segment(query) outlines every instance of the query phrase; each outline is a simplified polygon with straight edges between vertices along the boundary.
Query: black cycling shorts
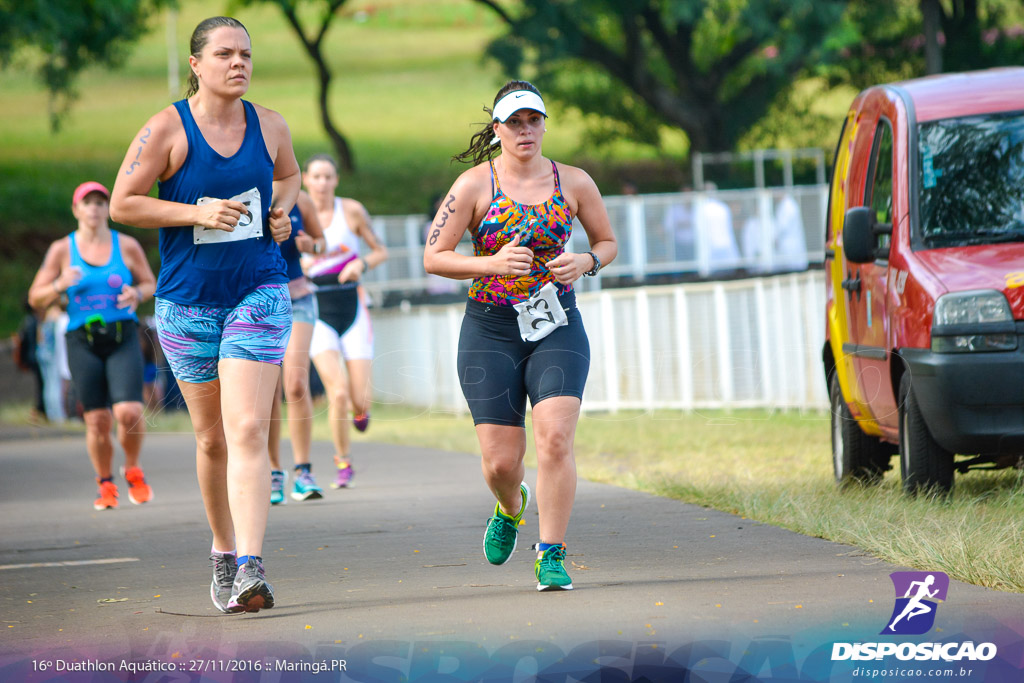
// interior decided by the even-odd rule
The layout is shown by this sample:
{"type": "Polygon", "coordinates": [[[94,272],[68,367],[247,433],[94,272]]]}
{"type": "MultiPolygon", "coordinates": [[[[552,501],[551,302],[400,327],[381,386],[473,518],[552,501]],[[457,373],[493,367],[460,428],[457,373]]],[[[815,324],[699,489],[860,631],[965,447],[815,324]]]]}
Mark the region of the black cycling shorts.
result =
{"type": "Polygon", "coordinates": [[[545,399],[558,396],[573,396],[582,399],[590,363],[589,341],[576,302],[574,292],[558,297],[568,318],[568,325],[560,327],[546,337],[536,342],[522,341],[517,321],[518,312],[511,306],[499,306],[468,300],[460,334],[457,362],[460,384],[475,423],[524,427],[527,398],[533,406],[545,399]]]}
{"type": "Polygon", "coordinates": [[[128,320],[109,324],[105,327],[94,326],[91,333],[84,326],[67,332],[66,339],[68,363],[76,396],[80,400],[85,411],[106,408],[121,402],[142,402],[144,365],[136,322],[128,320]]]}
{"type": "Polygon", "coordinates": [[[357,283],[349,283],[339,284],[337,280],[337,274],[329,274],[313,278],[313,283],[319,287],[316,293],[320,320],[332,327],[340,338],[350,328],[356,319],[359,307],[359,296],[357,283]]]}

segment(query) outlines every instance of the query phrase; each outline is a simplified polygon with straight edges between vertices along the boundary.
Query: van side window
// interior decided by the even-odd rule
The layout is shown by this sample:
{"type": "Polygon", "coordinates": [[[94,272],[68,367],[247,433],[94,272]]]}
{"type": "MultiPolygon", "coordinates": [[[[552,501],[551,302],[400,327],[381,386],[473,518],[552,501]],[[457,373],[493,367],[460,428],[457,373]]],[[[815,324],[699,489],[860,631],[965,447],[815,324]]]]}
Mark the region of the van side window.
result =
{"type": "MultiPolygon", "coordinates": [[[[872,159],[873,178],[870,185],[870,195],[867,199],[877,222],[881,224],[892,224],[893,198],[892,194],[893,178],[893,137],[891,125],[887,119],[881,119],[876,131],[872,159]]],[[[888,234],[879,234],[877,247],[888,247],[892,236],[888,234]]]]}

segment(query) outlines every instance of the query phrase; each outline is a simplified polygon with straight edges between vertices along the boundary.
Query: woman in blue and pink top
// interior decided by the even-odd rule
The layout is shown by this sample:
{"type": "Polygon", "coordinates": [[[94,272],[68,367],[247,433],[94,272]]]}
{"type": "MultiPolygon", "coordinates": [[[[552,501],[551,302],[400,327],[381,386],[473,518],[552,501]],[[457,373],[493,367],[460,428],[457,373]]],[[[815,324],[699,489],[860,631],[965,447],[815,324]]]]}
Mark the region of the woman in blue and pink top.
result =
{"type": "Polygon", "coordinates": [[[44,309],[66,295],[69,325],[66,336],[68,363],[75,391],[83,406],[87,449],[96,473],[99,493],[93,507],[98,510],[117,509],[119,494],[111,472],[114,452],[111,429],[116,420],[117,437],[125,453],[125,466],[120,469],[129,486],[129,500],[138,505],[149,501],[153,495],[138,461],[145,432],[142,401],[143,364],[136,312],[138,305],[155,291],[155,278],[139,242],[108,228],[109,192],[102,184],[92,181],[81,184],[73,193],[72,211],[78,222],[78,230],[52,243],[29,291],[29,301],[36,309],[44,309]]]}
{"type": "Polygon", "coordinates": [[[286,123],[280,114],[241,99],[248,89],[253,66],[250,36],[242,24],[231,17],[212,17],[197,25],[190,42],[190,87],[187,97],[156,114],[144,125],[123,160],[112,195],[111,214],[115,221],[144,228],[159,228],[160,265],[156,310],[161,345],[188,407],[197,443],[198,480],[213,538],[211,599],[222,611],[256,611],[274,606],[273,589],[265,577],[261,554],[270,503],[269,416],[292,323],[287,269],[278,244],[291,234],[288,216],[300,189],[300,174],[286,123]],[[159,184],[158,197],[148,196],[154,182],[159,184]]]}
{"type": "Polygon", "coordinates": [[[497,502],[484,536],[484,555],[491,564],[505,564],[515,549],[519,524],[530,500],[523,462],[526,448],[525,418],[527,399],[531,404],[538,464],[536,494],[539,513],[539,541],[535,572],[538,590],[569,590],[573,585],[564,568],[565,538],[575,493],[576,477],[573,444],[589,362],[589,346],[571,283],[584,275],[594,275],[617,255],[617,244],[600,194],[593,180],[583,170],[546,159],[541,150],[547,115],[540,93],[527,81],[510,81],[496,93],[491,120],[472,138],[470,148],[454,158],[477,164],[459,176],[437,213],[424,252],[425,271],[456,279],[473,279],[457,350],[459,378],[472,415],[481,447],[484,477],[497,502]],[[580,254],[565,250],[575,217],[587,233],[591,251],[580,254]],[[468,256],[457,253],[455,247],[469,229],[476,254],[468,256]]]}

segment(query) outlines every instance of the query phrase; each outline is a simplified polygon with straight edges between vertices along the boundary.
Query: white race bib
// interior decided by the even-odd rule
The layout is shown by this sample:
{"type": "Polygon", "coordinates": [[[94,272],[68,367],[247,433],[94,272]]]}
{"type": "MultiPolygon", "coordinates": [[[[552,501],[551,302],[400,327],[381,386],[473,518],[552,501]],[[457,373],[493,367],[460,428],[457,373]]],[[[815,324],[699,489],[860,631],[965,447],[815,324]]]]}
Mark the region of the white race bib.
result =
{"type": "MultiPolygon", "coordinates": [[[[263,233],[261,196],[258,188],[254,187],[248,191],[230,198],[231,201],[237,201],[246,205],[247,213],[240,216],[239,221],[231,232],[198,225],[194,225],[194,244],[204,244],[229,242],[262,237],[263,233]]],[[[216,198],[202,197],[197,200],[196,204],[200,206],[219,200],[216,198]]]]}
{"type": "Polygon", "coordinates": [[[558,299],[556,288],[553,283],[549,282],[526,302],[513,305],[519,314],[517,319],[521,336],[524,341],[538,341],[547,336],[557,328],[568,324],[567,316],[558,299]]]}

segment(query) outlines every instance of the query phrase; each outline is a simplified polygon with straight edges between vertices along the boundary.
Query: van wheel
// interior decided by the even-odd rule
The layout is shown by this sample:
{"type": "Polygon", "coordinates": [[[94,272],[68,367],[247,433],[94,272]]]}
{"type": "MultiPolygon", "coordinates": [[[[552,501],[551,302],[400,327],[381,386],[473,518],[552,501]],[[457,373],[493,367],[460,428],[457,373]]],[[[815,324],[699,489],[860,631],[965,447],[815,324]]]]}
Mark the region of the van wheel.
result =
{"type": "Polygon", "coordinates": [[[934,440],[923,419],[912,385],[910,373],[905,373],[900,381],[899,430],[901,472],[903,488],[906,493],[913,495],[930,490],[934,493],[945,494],[952,490],[954,481],[954,454],[944,449],[934,440]]]}
{"type": "Polygon", "coordinates": [[[868,485],[878,484],[889,467],[891,448],[876,437],[864,433],[852,415],[842,396],[837,373],[833,373],[829,382],[831,412],[831,438],[835,481],[842,486],[857,483],[868,485]]]}

